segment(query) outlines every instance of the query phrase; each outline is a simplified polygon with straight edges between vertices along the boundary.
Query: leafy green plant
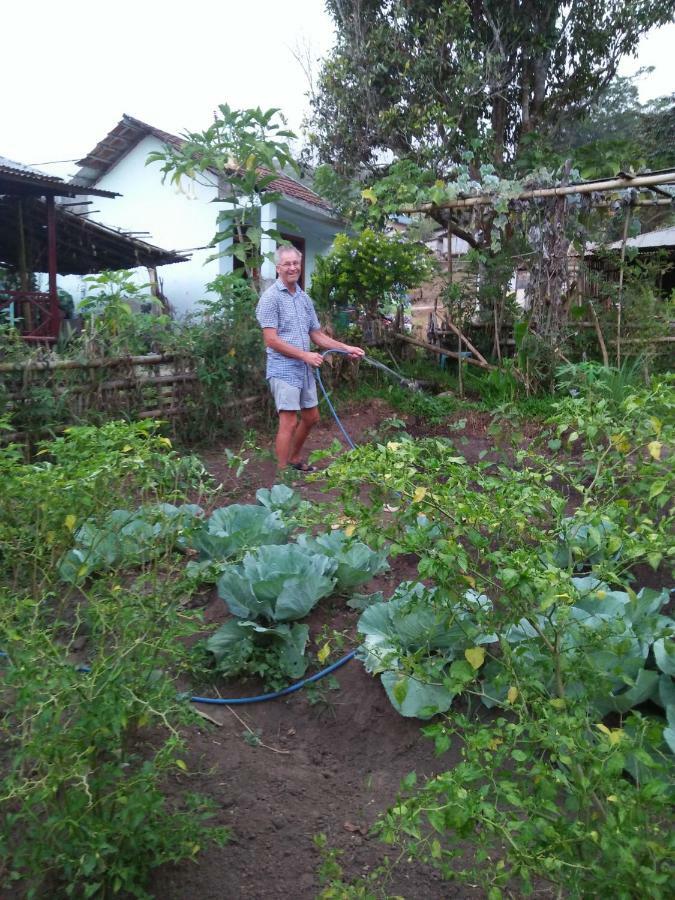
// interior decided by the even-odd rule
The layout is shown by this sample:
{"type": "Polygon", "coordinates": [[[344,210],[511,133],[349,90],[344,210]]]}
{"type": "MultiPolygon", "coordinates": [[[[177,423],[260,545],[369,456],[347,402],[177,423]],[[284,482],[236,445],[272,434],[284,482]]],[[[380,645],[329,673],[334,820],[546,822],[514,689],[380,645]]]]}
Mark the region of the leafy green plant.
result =
{"type": "Polygon", "coordinates": [[[224,675],[247,673],[261,675],[269,687],[278,688],[289,678],[298,678],[305,672],[308,662],[305,653],[309,628],[303,624],[286,624],[303,617],[324,597],[334,591],[337,562],[323,555],[308,552],[295,545],[281,546],[262,546],[257,551],[247,553],[241,564],[227,566],[218,580],[218,592],[235,618],[224,623],[206,642],[206,649],[214,658],[216,669],[224,675]]]}
{"type": "Polygon", "coordinates": [[[153,350],[154,340],[170,327],[171,321],[168,315],[159,313],[160,301],[147,292],[148,284],[138,285],[130,271],[104,271],[98,275],[88,276],[84,279],[88,286],[88,292],[79,305],[85,324],[83,339],[89,353],[101,356],[118,352],[137,354],[153,350]]]}
{"type": "Polygon", "coordinates": [[[189,719],[189,708],[178,700],[171,675],[184,655],[182,640],[199,626],[178,613],[181,588],[158,587],[155,575],[123,588],[117,581],[99,582],[61,617],[50,595],[30,599],[3,592],[0,607],[0,644],[9,656],[0,687],[4,711],[0,730],[7,757],[0,784],[0,853],[7,882],[31,896],[109,896],[123,893],[146,898],[150,870],[165,862],[194,859],[204,844],[225,841],[226,831],[208,825],[215,811],[209,800],[188,793],[173,802],[166,798],[166,784],[187,772],[185,741],[178,728],[189,719]],[[88,667],[83,673],[77,665],[84,637],[88,667]]]}
{"type": "Polygon", "coordinates": [[[139,565],[168,550],[182,537],[184,532],[196,528],[195,520],[203,515],[202,507],[192,504],[185,504],[178,507],[171,504],[163,503],[144,506],[132,511],[118,509],[111,512],[99,527],[91,521],[85,522],[74,535],[76,546],[65,554],[58,567],[59,574],[64,581],[79,583],[96,571],[139,565]]]}
{"type": "Polygon", "coordinates": [[[268,545],[285,543],[289,533],[289,526],[285,524],[280,513],[261,506],[238,504],[217,509],[196,529],[189,535],[187,543],[190,548],[198,551],[202,559],[225,560],[247,549],[268,545]]]}
{"type": "Polygon", "coordinates": [[[336,587],[337,592],[349,592],[365,583],[388,568],[386,551],[374,551],[360,541],[351,540],[343,530],[338,529],[313,537],[302,533],[297,539],[298,546],[310,553],[321,554],[335,560],[338,564],[335,571],[336,587]]]}
{"type": "MultiPolygon", "coordinates": [[[[357,626],[364,639],[360,655],[368,672],[380,675],[383,686],[393,706],[404,716],[426,718],[447,710],[468,681],[474,681],[476,668],[465,656],[465,651],[485,643],[495,642],[496,636],[485,632],[472,618],[468,611],[442,599],[435,589],[428,589],[419,583],[404,582],[398,586],[390,601],[370,604],[362,614],[357,626]]],[[[486,597],[468,593],[466,599],[467,609],[483,610],[491,605],[486,597]]]]}
{"type": "Polygon", "coordinates": [[[329,254],[325,257],[317,259],[311,287],[312,296],[319,308],[334,310],[338,307],[356,306],[372,317],[376,315],[379,307],[389,301],[392,294],[403,299],[406,291],[416,286],[429,277],[433,269],[432,259],[426,248],[398,238],[391,238],[367,228],[357,236],[338,235],[329,254]]]}
{"type": "Polygon", "coordinates": [[[406,793],[382,819],[376,828],[381,837],[413,857],[437,867],[445,878],[482,889],[489,898],[528,894],[547,885],[556,892],[575,897],[609,895],[628,898],[644,894],[663,900],[669,895],[672,842],[669,826],[671,800],[664,760],[653,760],[649,720],[631,715],[625,728],[610,728],[591,719],[582,701],[557,705],[538,697],[532,680],[533,690],[515,700],[512,712],[483,724],[459,712],[425,729],[440,755],[455,741],[460,747],[460,763],[417,786],[414,774],[405,781],[406,793]],[[632,755],[647,761],[646,777],[638,784],[622,776],[626,761],[632,755]],[[466,841],[472,845],[473,853],[466,857],[466,841]]]}
{"type": "Polygon", "coordinates": [[[329,595],[334,590],[337,561],[316,553],[310,553],[294,545],[279,546],[262,546],[257,550],[246,554],[241,564],[228,566],[218,581],[218,592],[234,616],[258,618],[262,617],[274,621],[287,621],[301,618],[307,614],[321,598],[329,595]]]}
{"type": "Polygon", "coordinates": [[[168,145],[162,150],[149,154],[146,164],[161,163],[162,178],[178,186],[184,177],[208,185],[214,172],[225,180],[228,186],[228,203],[221,213],[222,227],[211,242],[214,248],[221,244],[226,248],[213,256],[229,255],[242,262],[246,275],[258,283],[261,264],[268,254],[261,253],[261,237],[284,241],[277,229],[261,227],[260,207],[275,203],[281,198],[281,192],[274,190],[274,182],[286,167],[300,171],[287,142],[296,136],[277,122],[278,109],[263,110],[259,107],[255,109],[235,110],[226,104],[220,104],[211,125],[201,132],[186,132],[179,143],[168,145]]]}
{"type": "Polygon", "coordinates": [[[0,512],[0,575],[16,586],[27,582],[40,583],[55,578],[58,560],[73,546],[73,535],[84,522],[93,518],[101,521],[116,507],[137,503],[140,496],[150,498],[161,496],[167,501],[181,498],[186,488],[203,486],[204,466],[195,466],[190,458],[182,459],[172,450],[170,441],[158,433],[157,423],[145,421],[137,423],[112,422],[100,427],[80,426],[68,428],[63,437],[40,443],[36,463],[27,463],[16,444],[0,448],[0,470],[3,486],[3,503],[0,512]]]}

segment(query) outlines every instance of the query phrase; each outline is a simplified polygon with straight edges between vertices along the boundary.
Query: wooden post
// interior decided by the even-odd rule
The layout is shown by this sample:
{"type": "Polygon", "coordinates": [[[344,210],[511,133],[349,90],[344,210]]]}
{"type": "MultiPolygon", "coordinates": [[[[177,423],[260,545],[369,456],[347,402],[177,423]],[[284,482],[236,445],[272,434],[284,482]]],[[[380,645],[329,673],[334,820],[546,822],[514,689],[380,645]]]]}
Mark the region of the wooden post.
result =
{"type": "MultiPolygon", "coordinates": [[[[19,254],[19,278],[20,290],[23,292],[28,292],[28,275],[27,258],[23,209],[23,201],[19,198],[17,205],[18,242],[19,254]]],[[[32,332],[33,318],[33,311],[31,301],[26,296],[19,305],[19,314],[22,320],[20,328],[23,334],[32,332]]]]}
{"type": "Polygon", "coordinates": [[[616,358],[617,368],[621,367],[621,336],[622,314],[622,302],[625,259],[626,247],[628,231],[633,206],[629,203],[626,213],[622,237],[618,290],[617,328],[616,337],[617,347],[616,358]]]}
{"type": "Polygon", "coordinates": [[[57,287],[57,269],[55,201],[53,195],[46,195],[47,217],[48,263],[50,311],[50,320],[48,334],[54,338],[58,337],[60,321],[57,287]]]}

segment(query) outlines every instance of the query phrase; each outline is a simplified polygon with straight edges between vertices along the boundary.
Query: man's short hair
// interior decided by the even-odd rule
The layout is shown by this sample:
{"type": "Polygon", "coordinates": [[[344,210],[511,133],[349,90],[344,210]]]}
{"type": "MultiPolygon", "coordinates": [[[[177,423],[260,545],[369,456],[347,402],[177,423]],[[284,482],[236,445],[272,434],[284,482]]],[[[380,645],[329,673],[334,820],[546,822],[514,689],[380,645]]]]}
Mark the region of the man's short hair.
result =
{"type": "Polygon", "coordinates": [[[281,260],[284,255],[294,254],[300,259],[302,259],[302,254],[297,248],[292,245],[282,245],[276,248],[275,255],[275,262],[278,266],[281,262],[281,260]]]}

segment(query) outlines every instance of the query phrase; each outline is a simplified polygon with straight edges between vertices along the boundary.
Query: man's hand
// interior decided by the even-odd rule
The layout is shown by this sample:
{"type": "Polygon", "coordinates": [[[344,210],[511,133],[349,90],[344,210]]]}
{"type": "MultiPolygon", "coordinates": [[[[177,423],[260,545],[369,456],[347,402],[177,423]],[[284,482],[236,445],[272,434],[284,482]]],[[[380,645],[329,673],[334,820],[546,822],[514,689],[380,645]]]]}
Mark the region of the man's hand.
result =
{"type": "Polygon", "coordinates": [[[303,360],[305,363],[315,368],[317,368],[321,366],[324,360],[324,359],[320,353],[313,352],[309,351],[304,353],[303,360]]]}
{"type": "Polygon", "coordinates": [[[348,353],[351,359],[359,359],[365,357],[365,352],[362,348],[354,346],[349,345],[345,345],[345,349],[348,353]]]}

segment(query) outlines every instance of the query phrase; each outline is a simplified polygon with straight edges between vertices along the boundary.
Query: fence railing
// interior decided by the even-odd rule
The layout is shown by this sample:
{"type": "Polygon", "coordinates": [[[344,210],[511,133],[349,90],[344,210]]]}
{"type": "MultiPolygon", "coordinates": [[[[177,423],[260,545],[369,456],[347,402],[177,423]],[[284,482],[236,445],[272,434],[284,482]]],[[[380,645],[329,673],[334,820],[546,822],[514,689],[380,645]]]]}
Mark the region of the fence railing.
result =
{"type": "Polygon", "coordinates": [[[0,289],[0,313],[4,312],[10,323],[17,328],[25,341],[50,343],[55,340],[58,333],[60,317],[58,306],[47,292],[0,289]]]}
{"type": "MultiPolygon", "coordinates": [[[[148,354],[148,355],[84,360],[64,359],[42,359],[14,362],[0,362],[0,399],[16,428],[13,432],[0,432],[0,442],[34,439],[44,434],[62,431],[71,424],[104,421],[116,418],[154,418],[175,420],[199,414],[199,408],[204,405],[203,387],[191,361],[174,354],[148,354]]],[[[224,424],[249,424],[264,406],[262,393],[253,393],[249,396],[235,397],[218,406],[224,424]]]]}

